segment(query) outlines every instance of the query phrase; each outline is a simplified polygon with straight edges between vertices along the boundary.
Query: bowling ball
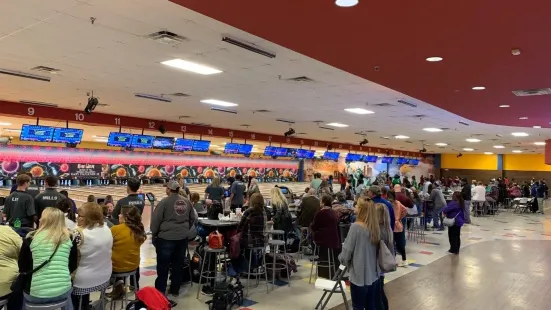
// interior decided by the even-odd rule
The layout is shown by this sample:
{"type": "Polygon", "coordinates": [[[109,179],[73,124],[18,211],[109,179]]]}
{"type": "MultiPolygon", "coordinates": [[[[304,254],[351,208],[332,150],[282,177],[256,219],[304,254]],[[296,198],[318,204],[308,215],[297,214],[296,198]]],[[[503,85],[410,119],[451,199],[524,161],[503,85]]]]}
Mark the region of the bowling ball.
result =
{"type": "Polygon", "coordinates": [[[8,173],[14,173],[18,171],[19,169],[19,163],[15,161],[3,161],[1,165],[2,166],[2,170],[8,173]]]}
{"type": "Polygon", "coordinates": [[[255,170],[251,169],[250,169],[248,173],[249,176],[252,177],[257,177],[257,172],[255,170]]]}
{"type": "Polygon", "coordinates": [[[283,173],[283,177],[289,178],[291,175],[290,171],[288,170],[284,170],[283,173]]]}
{"type": "Polygon", "coordinates": [[[231,169],[229,173],[230,178],[231,177],[235,177],[236,175],[236,171],[233,169],[231,169]]]}
{"type": "Polygon", "coordinates": [[[183,169],[182,171],[181,169],[180,175],[185,178],[189,176],[189,171],[187,169],[183,169]]]}
{"type": "Polygon", "coordinates": [[[150,169],[148,173],[148,177],[161,177],[161,173],[157,168],[153,168],[151,169],[150,169]]]}
{"type": "Polygon", "coordinates": [[[116,177],[126,177],[127,171],[126,173],[126,169],[122,168],[118,168],[116,171],[116,177]]]}
{"type": "Polygon", "coordinates": [[[268,177],[274,177],[275,175],[273,171],[271,169],[268,173],[268,177]]]}
{"type": "Polygon", "coordinates": [[[247,170],[249,169],[246,168],[242,168],[242,173],[243,175],[247,174],[247,170]]]}
{"type": "Polygon", "coordinates": [[[203,170],[203,167],[197,167],[197,173],[201,174],[203,170]]]}
{"type": "Polygon", "coordinates": [[[43,168],[39,166],[35,166],[31,168],[30,172],[33,177],[39,177],[43,176],[44,172],[43,168]]]}
{"type": "Polygon", "coordinates": [[[210,169],[206,169],[203,174],[204,177],[207,178],[214,178],[215,176],[215,175],[214,171],[210,169]]]}
{"type": "Polygon", "coordinates": [[[219,167],[217,168],[219,173],[222,174],[226,173],[225,172],[225,167],[219,167]]]}
{"type": "Polygon", "coordinates": [[[171,174],[174,173],[175,167],[176,166],[170,165],[166,165],[165,168],[165,170],[167,174],[171,174]]]}
{"type": "Polygon", "coordinates": [[[64,173],[68,172],[69,170],[69,165],[65,163],[63,164],[61,164],[60,167],[60,171],[64,173]]]}
{"type": "Polygon", "coordinates": [[[145,166],[141,165],[138,167],[138,171],[141,175],[142,174],[145,172],[145,166]]]}

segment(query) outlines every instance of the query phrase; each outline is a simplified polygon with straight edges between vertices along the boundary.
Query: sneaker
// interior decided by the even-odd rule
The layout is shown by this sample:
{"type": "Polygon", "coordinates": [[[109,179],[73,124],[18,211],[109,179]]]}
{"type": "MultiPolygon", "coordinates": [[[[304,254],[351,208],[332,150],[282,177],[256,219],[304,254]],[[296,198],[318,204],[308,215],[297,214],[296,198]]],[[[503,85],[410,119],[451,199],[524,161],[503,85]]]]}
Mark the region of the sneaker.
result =
{"type": "Polygon", "coordinates": [[[118,299],[122,299],[122,298],[126,292],[125,288],[124,283],[122,280],[118,280],[113,286],[113,288],[111,292],[106,294],[108,297],[114,300],[118,299]]]}
{"type": "Polygon", "coordinates": [[[176,302],[172,300],[168,299],[171,308],[175,308],[177,306],[177,302],[176,302]]]}
{"type": "Polygon", "coordinates": [[[409,264],[407,260],[405,260],[401,261],[398,265],[400,267],[402,267],[407,268],[409,264]]]}
{"type": "Polygon", "coordinates": [[[213,296],[214,294],[214,290],[210,285],[206,285],[202,287],[201,293],[204,295],[209,296],[213,296]]]}

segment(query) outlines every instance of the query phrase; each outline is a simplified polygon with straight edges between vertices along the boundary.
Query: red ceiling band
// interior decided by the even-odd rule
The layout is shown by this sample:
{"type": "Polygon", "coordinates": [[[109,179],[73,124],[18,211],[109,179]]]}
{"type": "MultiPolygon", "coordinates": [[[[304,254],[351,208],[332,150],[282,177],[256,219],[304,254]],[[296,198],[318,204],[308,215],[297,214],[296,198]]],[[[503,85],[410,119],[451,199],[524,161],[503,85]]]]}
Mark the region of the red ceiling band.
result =
{"type": "MultiPolygon", "coordinates": [[[[119,127],[156,130],[161,122],[157,120],[115,115],[95,112],[89,115],[77,110],[73,110],[61,108],[27,105],[14,102],[0,101],[0,115],[67,121],[74,123],[101,125],[109,126],[115,128],[119,127]]],[[[307,146],[316,147],[325,147],[330,144],[336,149],[360,152],[369,152],[384,153],[388,152],[392,155],[420,157],[422,155],[417,152],[409,152],[382,148],[361,146],[344,143],[340,143],[275,135],[213,127],[209,127],[162,121],[163,125],[168,132],[182,133],[202,136],[206,139],[210,136],[232,139],[238,139],[307,146]]]]}

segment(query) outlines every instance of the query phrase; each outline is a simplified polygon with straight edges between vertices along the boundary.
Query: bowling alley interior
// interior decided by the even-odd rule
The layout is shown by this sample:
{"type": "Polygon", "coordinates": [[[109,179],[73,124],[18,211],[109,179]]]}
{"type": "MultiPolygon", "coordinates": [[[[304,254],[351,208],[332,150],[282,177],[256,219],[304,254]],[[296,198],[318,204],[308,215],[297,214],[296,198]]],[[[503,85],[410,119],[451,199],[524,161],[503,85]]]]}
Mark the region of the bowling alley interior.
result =
{"type": "Polygon", "coordinates": [[[550,309],[551,217],[548,182],[551,178],[551,87],[549,79],[551,44],[543,39],[551,24],[549,2],[445,2],[430,0],[414,3],[361,0],[241,1],[215,0],[1,0],[0,11],[0,309],[195,309],[292,310],[550,309]]]}

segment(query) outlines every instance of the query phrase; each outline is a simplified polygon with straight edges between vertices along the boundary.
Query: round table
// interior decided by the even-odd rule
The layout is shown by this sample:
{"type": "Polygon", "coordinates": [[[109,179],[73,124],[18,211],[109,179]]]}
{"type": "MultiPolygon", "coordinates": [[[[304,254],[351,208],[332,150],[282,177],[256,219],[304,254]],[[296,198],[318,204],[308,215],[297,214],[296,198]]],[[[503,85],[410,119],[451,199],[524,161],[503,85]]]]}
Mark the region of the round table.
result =
{"type": "Polygon", "coordinates": [[[235,226],[239,225],[240,221],[233,220],[227,221],[218,220],[204,219],[199,219],[199,223],[200,223],[205,226],[216,227],[226,227],[235,226]]]}

